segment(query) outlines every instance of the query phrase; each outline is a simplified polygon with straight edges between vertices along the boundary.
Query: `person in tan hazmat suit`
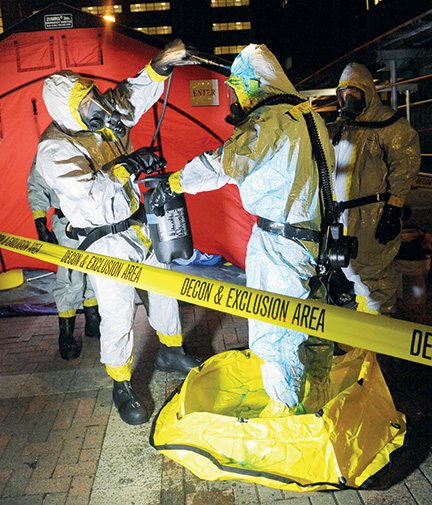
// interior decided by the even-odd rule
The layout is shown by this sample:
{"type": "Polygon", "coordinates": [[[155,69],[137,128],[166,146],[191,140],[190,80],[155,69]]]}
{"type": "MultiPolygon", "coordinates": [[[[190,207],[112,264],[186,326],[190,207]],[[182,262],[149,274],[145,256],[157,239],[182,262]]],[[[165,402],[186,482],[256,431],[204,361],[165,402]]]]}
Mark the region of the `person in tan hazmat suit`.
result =
{"type": "Polygon", "coordinates": [[[404,200],[419,170],[420,164],[420,150],[418,134],[408,121],[390,107],[383,105],[376,90],[371,73],[364,65],[355,62],[347,65],[341,75],[336,91],[340,110],[340,118],[328,128],[335,151],[336,168],[333,174],[333,184],[336,200],[340,202],[356,200],[354,207],[345,209],[340,218],[348,235],[358,237],[358,254],[343,271],[348,280],[353,282],[358,305],[357,310],[374,313],[393,314],[395,309],[398,277],[393,267],[393,261],[401,246],[401,222],[404,200]]]}

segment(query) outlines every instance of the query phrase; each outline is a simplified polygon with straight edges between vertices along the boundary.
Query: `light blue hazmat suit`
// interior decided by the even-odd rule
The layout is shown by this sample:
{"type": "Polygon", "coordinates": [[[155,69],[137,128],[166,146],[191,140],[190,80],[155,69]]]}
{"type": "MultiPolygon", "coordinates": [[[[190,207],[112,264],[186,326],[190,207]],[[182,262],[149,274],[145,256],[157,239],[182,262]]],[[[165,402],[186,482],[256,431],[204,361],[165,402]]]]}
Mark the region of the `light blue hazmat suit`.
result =
{"type": "MultiPolygon", "coordinates": [[[[298,106],[283,103],[275,105],[259,107],[234,129],[232,136],[216,151],[201,154],[186,165],[180,173],[180,185],[188,194],[217,189],[227,183],[238,185],[243,206],[251,214],[280,223],[288,223],[299,228],[319,231],[321,226],[321,204],[318,167],[313,159],[311,143],[305,120],[298,106]]],[[[261,366],[264,386],[269,396],[289,407],[299,404],[302,379],[308,370],[316,383],[324,384],[330,365],[334,347],[331,342],[315,338],[309,339],[308,344],[302,346],[308,338],[307,334],[256,320],[249,320],[249,345],[252,351],[266,362],[261,366]]],[[[319,243],[289,239],[268,232],[255,225],[247,247],[246,266],[247,286],[303,299],[312,296],[321,300],[324,294],[322,285],[312,293],[311,281],[315,278],[319,243]]],[[[272,53],[263,45],[250,44],[233,61],[229,83],[233,85],[243,109],[249,109],[256,103],[270,96],[287,93],[299,96],[272,53]]],[[[330,171],[334,166],[334,155],[325,124],[317,113],[312,111],[330,171]]]]}

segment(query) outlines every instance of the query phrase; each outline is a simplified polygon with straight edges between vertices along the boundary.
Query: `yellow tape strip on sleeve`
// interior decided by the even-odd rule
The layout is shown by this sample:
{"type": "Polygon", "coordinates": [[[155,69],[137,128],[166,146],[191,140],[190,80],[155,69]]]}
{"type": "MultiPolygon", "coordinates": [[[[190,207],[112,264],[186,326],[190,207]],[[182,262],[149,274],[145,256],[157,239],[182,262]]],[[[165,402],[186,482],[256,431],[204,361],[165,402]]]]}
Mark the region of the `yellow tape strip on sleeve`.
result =
{"type": "Polygon", "coordinates": [[[139,240],[143,243],[146,248],[147,252],[150,250],[151,244],[152,244],[150,239],[143,233],[141,225],[132,225],[132,228],[135,232],[139,240]]]}
{"type": "Polygon", "coordinates": [[[404,200],[402,197],[398,197],[394,195],[390,195],[390,196],[387,203],[390,205],[393,205],[397,207],[401,207],[402,208],[404,204],[404,200]]]}
{"type": "Polygon", "coordinates": [[[381,315],[375,315],[354,311],[312,300],[303,300],[251,288],[240,285],[146,265],[48,243],[5,233],[0,233],[0,248],[4,249],[93,275],[97,275],[130,285],[137,289],[154,292],[183,301],[246,318],[255,319],[348,345],[427,365],[432,367],[432,327],[425,325],[391,318],[381,315]]]}
{"type": "Polygon", "coordinates": [[[32,214],[33,220],[37,220],[35,219],[46,217],[46,212],[43,210],[36,210],[38,211],[33,211],[32,214]]]}
{"type": "Polygon", "coordinates": [[[168,179],[171,191],[172,191],[177,194],[181,194],[185,192],[180,182],[180,176],[181,172],[179,171],[178,171],[169,176],[169,179],[168,179]]]}
{"type": "Polygon", "coordinates": [[[170,76],[163,76],[154,71],[150,63],[148,63],[145,68],[146,71],[149,76],[153,81],[158,82],[162,82],[166,80],[170,76]]]}
{"type": "Polygon", "coordinates": [[[125,185],[128,181],[130,177],[130,173],[121,165],[117,164],[112,168],[112,173],[125,185]]]}
{"type": "Polygon", "coordinates": [[[368,308],[366,296],[360,295],[356,295],[357,309],[355,309],[359,312],[361,312],[378,315],[379,313],[378,311],[372,310],[368,308]]]}

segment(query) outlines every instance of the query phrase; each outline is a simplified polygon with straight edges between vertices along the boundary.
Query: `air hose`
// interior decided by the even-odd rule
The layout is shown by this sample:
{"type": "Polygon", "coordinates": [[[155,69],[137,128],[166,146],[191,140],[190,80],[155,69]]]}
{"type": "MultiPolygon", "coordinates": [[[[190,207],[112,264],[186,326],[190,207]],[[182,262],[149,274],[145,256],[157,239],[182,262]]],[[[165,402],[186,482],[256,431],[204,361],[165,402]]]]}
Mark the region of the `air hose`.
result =
{"type": "Polygon", "coordinates": [[[333,221],[333,212],[335,205],[332,194],[330,175],[323,147],[320,140],[318,131],[313,117],[311,112],[309,112],[304,114],[312,145],[312,149],[316,160],[319,172],[320,182],[322,192],[325,211],[325,219],[329,221],[333,221]]]}
{"type": "MultiPolygon", "coordinates": [[[[306,123],[312,147],[313,155],[317,164],[323,205],[323,209],[321,225],[321,237],[316,269],[319,277],[326,278],[325,282],[329,293],[330,274],[342,266],[347,266],[347,261],[357,255],[357,243],[355,237],[343,237],[343,229],[341,224],[337,223],[338,208],[336,203],[333,199],[329,168],[312,111],[302,112],[306,123]]],[[[305,102],[300,96],[291,94],[280,94],[268,97],[257,104],[239,118],[240,123],[251,113],[261,107],[285,103],[295,106],[305,102]]],[[[352,301],[352,297],[344,291],[341,295],[340,299],[352,301]]]]}
{"type": "Polygon", "coordinates": [[[335,147],[341,139],[345,126],[357,128],[368,129],[377,129],[384,128],[393,124],[404,116],[402,112],[398,110],[394,115],[387,119],[382,121],[366,121],[344,120],[340,120],[340,126],[336,132],[333,139],[332,143],[335,147]]]}

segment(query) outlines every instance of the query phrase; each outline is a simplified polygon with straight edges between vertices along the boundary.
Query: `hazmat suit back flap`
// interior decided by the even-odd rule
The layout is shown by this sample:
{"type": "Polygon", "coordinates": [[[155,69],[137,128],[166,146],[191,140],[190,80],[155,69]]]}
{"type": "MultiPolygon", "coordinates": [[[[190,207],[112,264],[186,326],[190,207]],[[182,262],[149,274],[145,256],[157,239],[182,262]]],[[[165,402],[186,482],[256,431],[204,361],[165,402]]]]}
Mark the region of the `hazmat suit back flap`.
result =
{"type": "MultiPolygon", "coordinates": [[[[319,175],[312,153],[310,139],[306,123],[300,110],[295,115],[293,109],[297,107],[288,103],[280,103],[275,105],[259,107],[247,116],[247,121],[241,120],[230,139],[223,146],[222,163],[225,174],[235,179],[239,187],[243,205],[248,212],[277,222],[286,222],[303,228],[319,230],[321,226],[321,213],[319,201],[319,175]]],[[[235,59],[231,68],[232,73],[227,82],[235,91],[241,106],[246,112],[267,98],[284,94],[299,96],[295,88],[286,75],[278,61],[265,45],[249,44],[235,59]]],[[[321,117],[312,111],[319,135],[322,140],[323,146],[330,173],[334,167],[334,155],[332,147],[328,141],[327,129],[321,117]]]]}

